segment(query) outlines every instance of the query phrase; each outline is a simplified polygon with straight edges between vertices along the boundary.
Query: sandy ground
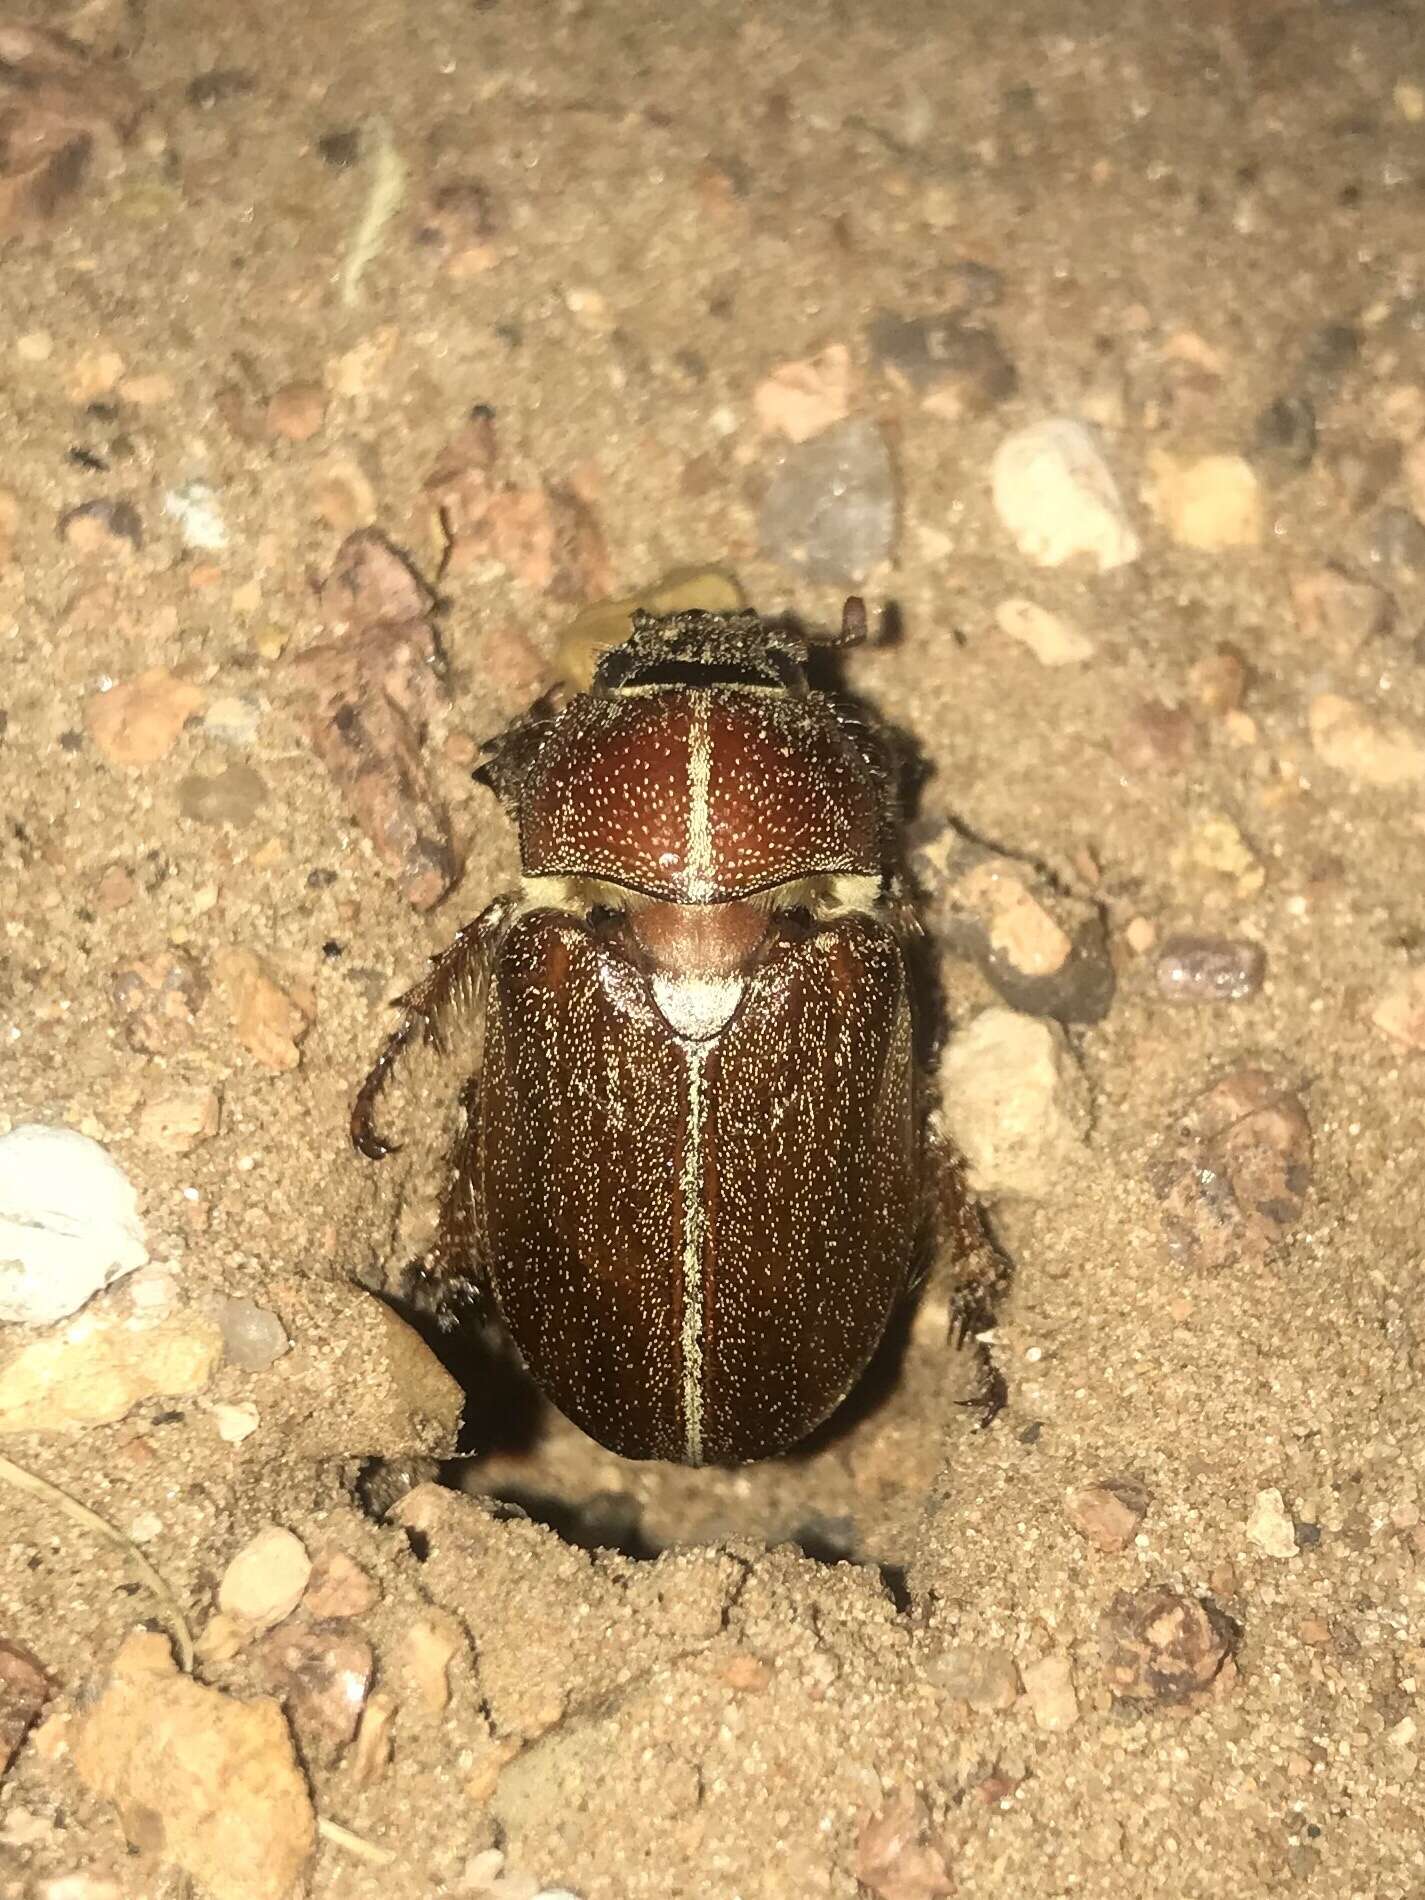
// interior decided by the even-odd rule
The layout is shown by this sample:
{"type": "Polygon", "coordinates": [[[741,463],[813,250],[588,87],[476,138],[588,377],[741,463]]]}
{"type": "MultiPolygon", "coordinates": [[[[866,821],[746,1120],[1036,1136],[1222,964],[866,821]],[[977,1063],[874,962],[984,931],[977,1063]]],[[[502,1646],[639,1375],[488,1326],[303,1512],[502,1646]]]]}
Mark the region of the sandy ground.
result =
{"type": "MultiPolygon", "coordinates": [[[[157,1286],[195,1338],[232,1296],[279,1314],[291,1349],[264,1370],[225,1361],[100,1425],[0,1435],[0,1448],[136,1537],[201,1632],[233,1554],[268,1524],[354,1559],[376,1584],[360,1611],[305,1619],[321,1684],[338,1636],[367,1645],[390,1747],[320,1729],[251,1627],[209,1640],[197,1674],[219,1690],[284,1697],[316,1811],[391,1858],[381,1866],[324,1837],[306,1872],[313,1894],[671,1896],[933,1895],[1425,1894],[1420,1363],[1422,1010],[1400,987],[1425,943],[1422,631],[1425,392],[1425,14],[1391,3],[684,8],[499,0],[290,8],[93,4],[10,16],[75,32],[147,102],[122,148],[104,130],[86,178],[45,232],[0,242],[0,656],[0,1119],[68,1124],[101,1140],[139,1187],[157,1286]],[[611,592],[693,562],[730,567],[759,606],[833,623],[844,591],[762,551],[757,508],[784,445],[753,399],[776,366],[847,349],[850,412],[883,424],[901,499],[894,558],[865,581],[899,636],[846,659],[845,680],[909,734],[928,765],[920,822],[950,814],[1102,909],[1119,987],[1105,1019],[1067,1031],[1093,1107],[1090,1139],[1037,1193],[990,1209],[1014,1273],[991,1342],[1007,1403],[978,1431],[940,1341],[945,1282],[850,1415],[806,1454],[737,1473],[634,1466],[598,1450],[478,1353],[457,1484],[378,1513],[455,1444],[451,1394],[411,1344],[376,1341],[362,1288],[395,1291],[428,1226],[438,1141],[369,1168],[346,1146],[346,1109],[396,993],[516,869],[510,828],[468,764],[520,704],[518,635],[545,656],[572,610],[530,559],[474,561],[441,582],[451,700],[434,708],[423,755],[465,866],[454,894],[425,914],[408,904],[306,740],[294,656],[324,637],[312,590],[348,530],[374,521],[433,577],[438,551],[422,483],[475,404],[492,405],[509,483],[573,485],[604,535],[611,592]],[[1309,1199],[1279,1246],[1220,1266],[1169,1251],[1153,1177],[1185,1102],[1244,1064],[1265,1068],[1305,1104],[1315,1150],[1309,1199]],[[1144,548],[1113,572],[1032,567],[994,516],[989,462],[1008,431],[1052,414],[1094,420],[1144,548]],[[1100,1622],[1118,1597],[1162,1586],[1207,1609],[1231,1658],[1186,1702],[1112,1677],[1100,1622]],[[1018,387],[955,384],[930,406],[872,362],[870,324],[960,310],[997,340],[1018,387]],[[1160,457],[1247,456],[1261,517],[1239,546],[1194,547],[1140,500],[1160,457]],[[1266,983],[1247,1001],[1185,1008],[1160,994],[1150,944],[1183,927],[1266,946],[1266,983]],[[94,705],[150,668],[169,669],[174,731],[149,763],[118,761],[94,705]],[[234,1024],[234,951],[277,959],[297,1067],[264,1062],[234,1024]],[[998,628],[996,605],[1026,595],[1088,633],[1093,657],[1050,669],[998,628]],[[1132,1478],[1149,1499],[1121,1549],[1096,1550],[1065,1511],[1068,1491],[1132,1478]],[[1333,562],[1390,597],[1323,627],[1291,591],[1333,562]],[[177,1153],[145,1109],[218,1090],[222,1125],[177,1153]],[[141,1047],[120,1001],[141,964],[182,992],[141,1047]],[[1257,418],[1280,397],[1313,407],[1315,448],[1263,447],[1257,418]],[[1312,743],[1322,695],[1351,701],[1367,732],[1352,758],[1312,743]],[[1193,669],[1227,646],[1247,662],[1241,706],[1213,710],[1193,669]],[[1192,840],[1223,817],[1248,855],[1231,873],[1204,864],[1192,840]],[[433,1622],[452,1644],[440,1684],[411,1665],[411,1630],[433,1622]],[[384,177],[393,209],[357,272],[352,245],[384,177]],[[191,523],[194,482],[223,523],[222,547],[191,523]],[[295,384],[311,435],[265,406],[295,384]],[[1188,712],[1164,739],[1149,702],[1188,712]],[[1276,1551],[1256,1511],[1278,1491],[1276,1551]]],[[[200,1892],[275,1895],[283,1880],[226,1853],[216,1874],[76,1767],[76,1740],[130,1630],[172,1626],[127,1559],[32,1495],[0,1491],[0,1634],[39,1660],[55,1697],[0,1782],[0,1894],[131,1896],[200,1892]]],[[[996,1000],[971,963],[946,959],[941,979],[959,1022],[996,1000]]],[[[438,1129],[452,1085],[429,1064],[398,1111],[438,1129]]]]}

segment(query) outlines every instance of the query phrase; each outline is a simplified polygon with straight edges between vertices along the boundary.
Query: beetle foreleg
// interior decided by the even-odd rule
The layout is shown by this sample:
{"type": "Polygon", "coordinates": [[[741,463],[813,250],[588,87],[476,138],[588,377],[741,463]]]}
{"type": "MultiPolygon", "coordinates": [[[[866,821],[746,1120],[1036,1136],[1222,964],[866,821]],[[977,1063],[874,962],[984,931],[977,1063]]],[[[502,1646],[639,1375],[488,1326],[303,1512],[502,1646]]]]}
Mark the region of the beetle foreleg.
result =
{"type": "Polygon", "coordinates": [[[474,921],[464,927],[446,949],[432,959],[428,974],[395,1002],[403,1015],[356,1095],[349,1128],[354,1146],[367,1158],[378,1160],[395,1151],[396,1145],[383,1140],[373,1125],[374,1108],[387,1080],[406,1048],[417,1038],[440,1049],[444,1027],[458,1014],[478,1012],[483,999],[492,949],[518,899],[507,894],[492,901],[474,921]]]}

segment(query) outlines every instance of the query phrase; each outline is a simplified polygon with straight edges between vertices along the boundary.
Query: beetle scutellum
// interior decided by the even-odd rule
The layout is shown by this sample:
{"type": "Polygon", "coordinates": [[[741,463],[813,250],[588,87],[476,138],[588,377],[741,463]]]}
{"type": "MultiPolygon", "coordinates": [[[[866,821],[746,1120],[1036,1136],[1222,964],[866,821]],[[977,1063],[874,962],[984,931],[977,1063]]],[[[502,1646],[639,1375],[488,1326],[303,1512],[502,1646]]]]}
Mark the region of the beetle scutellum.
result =
{"type": "MultiPolygon", "coordinates": [[[[467,927],[402,1003],[406,1012],[355,1101],[352,1139],[372,1158],[389,1151],[372,1127],[373,1104],[401,1048],[461,1007],[483,1012],[483,1048],[445,1202],[434,1264],[445,1284],[492,1301],[540,1388],[591,1436],[621,1455],[701,1464],[761,1459],[793,1446],[831,1413],[859,1378],[923,1261],[929,1206],[905,941],[914,922],[894,871],[894,795],[879,741],[836,700],[807,686],[804,642],[754,613],[635,615],[630,639],[602,656],[592,686],[556,713],[514,726],[484,772],[518,822],[523,880],[467,927]]],[[[864,630],[864,609],[848,601],[843,639],[864,630]]]]}

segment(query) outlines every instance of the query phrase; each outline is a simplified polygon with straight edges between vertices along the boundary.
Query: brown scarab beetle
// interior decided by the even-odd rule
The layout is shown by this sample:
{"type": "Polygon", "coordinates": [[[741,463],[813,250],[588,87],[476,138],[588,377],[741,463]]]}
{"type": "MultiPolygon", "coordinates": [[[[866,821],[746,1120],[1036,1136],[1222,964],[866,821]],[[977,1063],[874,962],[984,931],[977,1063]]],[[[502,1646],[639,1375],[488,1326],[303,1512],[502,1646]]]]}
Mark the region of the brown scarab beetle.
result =
{"type": "MultiPolygon", "coordinates": [[[[373,1129],[374,1102],[397,1056],[417,1032],[435,1040],[449,1012],[474,1005],[484,1020],[480,1069],[470,1083],[433,1266],[441,1282],[493,1302],[538,1386],[595,1440],[625,1456],[705,1464],[761,1459],[792,1447],[831,1413],[858,1380],[925,1259],[929,1204],[905,945],[914,922],[895,873],[893,783],[879,739],[845,707],[806,683],[804,641],[754,613],[635,615],[629,640],[603,654],[591,687],[551,716],[530,716],[501,740],[484,772],[519,824],[522,886],[495,899],[402,1001],[406,1013],[358,1095],[351,1123],[356,1147],[373,1158],[390,1151],[373,1129]]],[[[954,1171],[942,1175],[963,1238],[965,1210],[954,1171]]],[[[864,609],[848,602],[843,638],[864,631],[864,609]]]]}

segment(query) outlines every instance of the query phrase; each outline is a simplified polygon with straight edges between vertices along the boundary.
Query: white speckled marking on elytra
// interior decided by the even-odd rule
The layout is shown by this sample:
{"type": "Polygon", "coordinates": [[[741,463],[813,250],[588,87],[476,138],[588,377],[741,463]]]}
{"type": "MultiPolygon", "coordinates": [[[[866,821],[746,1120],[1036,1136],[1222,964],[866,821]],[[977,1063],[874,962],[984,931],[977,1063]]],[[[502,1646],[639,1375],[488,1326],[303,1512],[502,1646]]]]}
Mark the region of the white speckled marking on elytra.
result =
{"type": "Polygon", "coordinates": [[[706,1049],[685,1047],[687,1066],[687,1127],[681,1174],[681,1251],[683,1286],[681,1342],[682,1386],[686,1462],[696,1466],[702,1463],[703,1338],[703,1259],[706,1223],[702,1197],[702,1158],[705,1115],[703,1088],[706,1049]]]}
{"type": "Polygon", "coordinates": [[[712,750],[709,701],[705,695],[697,694],[692,698],[688,745],[688,805],[686,858],[688,873],[688,898],[694,902],[709,901],[716,888],[710,801],[712,750]]]}

